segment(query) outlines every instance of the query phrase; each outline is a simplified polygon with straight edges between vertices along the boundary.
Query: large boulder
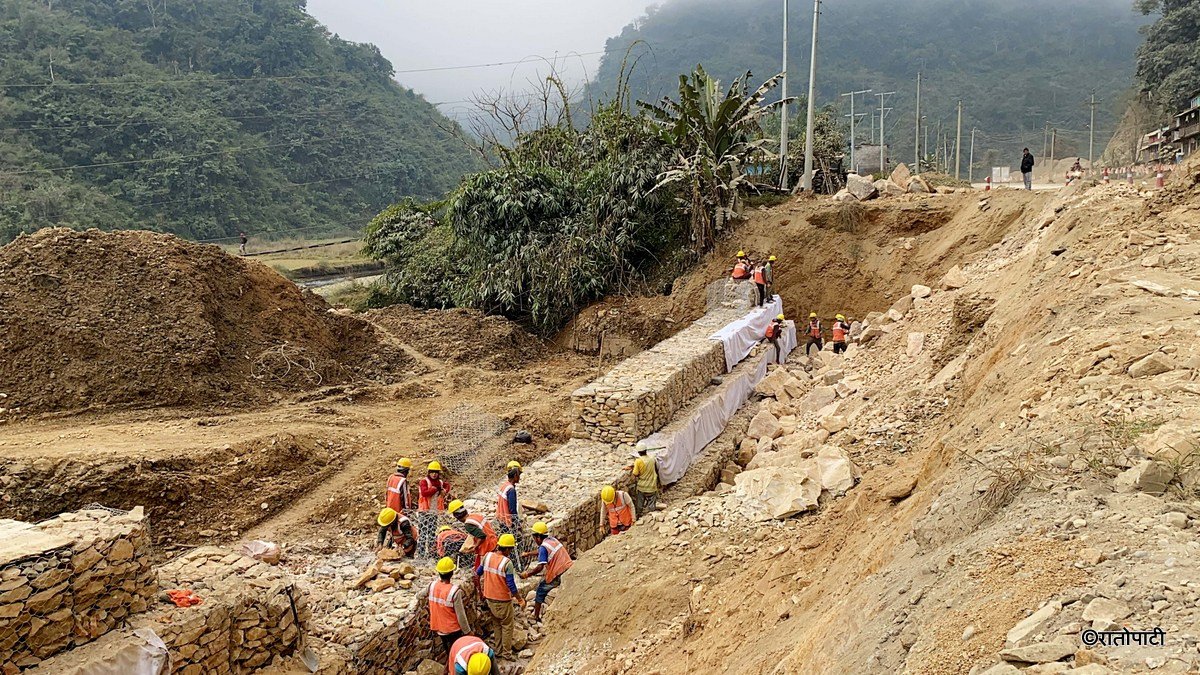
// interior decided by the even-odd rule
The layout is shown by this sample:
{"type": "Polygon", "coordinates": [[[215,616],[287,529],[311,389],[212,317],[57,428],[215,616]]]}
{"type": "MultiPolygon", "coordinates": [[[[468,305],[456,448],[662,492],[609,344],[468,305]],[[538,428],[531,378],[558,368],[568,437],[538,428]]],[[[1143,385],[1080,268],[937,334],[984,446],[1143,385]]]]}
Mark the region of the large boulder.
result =
{"type": "Polygon", "coordinates": [[[855,173],[851,173],[847,175],[846,188],[847,191],[860,201],[865,201],[877,197],[879,193],[875,186],[869,178],[861,176],[855,173]]]}
{"type": "Polygon", "coordinates": [[[779,437],[783,432],[782,427],[776,417],[766,410],[762,410],[753,417],[747,429],[746,435],[757,440],[763,438],[773,439],[779,437]]]}
{"type": "Polygon", "coordinates": [[[941,280],[940,284],[943,289],[952,290],[961,288],[968,283],[968,279],[962,269],[959,265],[955,265],[945,274],[941,280]]]}
{"type": "Polygon", "coordinates": [[[857,198],[846,189],[844,188],[839,191],[833,196],[833,200],[839,202],[857,201],[857,198]]]}
{"type": "Polygon", "coordinates": [[[890,176],[891,182],[902,189],[908,185],[911,178],[912,174],[908,167],[903,163],[899,163],[894,169],[890,176]]]}
{"type": "Polygon", "coordinates": [[[858,469],[842,449],[836,446],[826,445],[820,448],[814,461],[818,467],[822,489],[838,496],[843,495],[855,485],[859,476],[858,469]]]}
{"type": "Polygon", "coordinates": [[[926,180],[917,174],[911,178],[907,186],[907,192],[915,194],[928,194],[933,192],[933,190],[926,180]]]}
{"type": "Polygon", "coordinates": [[[875,180],[873,184],[880,196],[897,196],[905,194],[906,190],[888,179],[875,180]]]}
{"type": "Polygon", "coordinates": [[[821,492],[821,483],[814,464],[807,467],[770,467],[745,471],[734,478],[735,491],[738,495],[761,505],[759,518],[763,520],[786,518],[816,508],[821,492]]]}

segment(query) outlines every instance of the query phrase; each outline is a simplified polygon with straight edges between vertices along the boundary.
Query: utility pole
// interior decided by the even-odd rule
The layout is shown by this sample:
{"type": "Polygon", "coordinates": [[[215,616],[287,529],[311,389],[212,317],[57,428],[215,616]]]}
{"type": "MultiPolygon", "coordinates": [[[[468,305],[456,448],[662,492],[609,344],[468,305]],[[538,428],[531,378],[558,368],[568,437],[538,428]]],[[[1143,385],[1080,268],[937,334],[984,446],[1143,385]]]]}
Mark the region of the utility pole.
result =
{"type": "Polygon", "coordinates": [[[1049,162],[1047,168],[1049,175],[1048,182],[1054,183],[1054,173],[1053,168],[1055,152],[1056,134],[1056,128],[1051,130],[1051,137],[1049,149],[1049,162]]]}
{"type": "Polygon", "coordinates": [[[922,118],[920,110],[921,88],[921,73],[918,71],[917,79],[916,114],[915,135],[914,139],[915,155],[914,173],[920,173],[920,166],[922,154],[921,151],[921,122],[922,118]]]}
{"type": "Polygon", "coordinates": [[[821,0],[814,0],[813,22],[810,67],[810,76],[808,93],[805,147],[805,156],[804,175],[802,181],[802,188],[811,192],[812,188],[814,143],[814,118],[817,39],[820,4],[821,0]]]}
{"type": "Polygon", "coordinates": [[[851,170],[857,173],[855,128],[856,118],[854,110],[855,99],[857,95],[872,92],[868,89],[841,94],[841,97],[850,97],[850,150],[851,170]]]}
{"type": "Polygon", "coordinates": [[[781,149],[780,162],[781,188],[786,191],[788,187],[788,149],[789,139],[788,116],[788,37],[789,15],[789,0],[783,0],[783,39],[781,101],[781,136],[780,145],[781,149]]]}
{"type": "Polygon", "coordinates": [[[879,105],[880,111],[879,143],[880,147],[880,169],[881,173],[886,173],[884,131],[884,123],[887,113],[893,109],[885,107],[885,96],[896,94],[892,91],[875,94],[881,99],[879,105]]]}
{"type": "Polygon", "coordinates": [[[920,158],[918,162],[918,169],[917,173],[920,173],[920,161],[924,159],[928,154],[928,126],[923,123],[927,116],[922,116],[920,119],[923,132],[923,141],[920,147],[921,147],[920,158]]]}
{"type": "Polygon", "coordinates": [[[1089,141],[1089,164],[1088,171],[1094,173],[1094,147],[1095,125],[1095,110],[1098,103],[1095,96],[1095,92],[1093,91],[1089,102],[1090,110],[1089,141]]]}
{"type": "Polygon", "coordinates": [[[961,98],[958,102],[956,139],[955,152],[955,180],[960,179],[961,151],[962,114],[963,106],[961,98]]]}
{"type": "Polygon", "coordinates": [[[969,157],[968,172],[968,182],[973,184],[973,161],[976,129],[972,128],[971,132],[969,157]]]}
{"type": "Polygon", "coordinates": [[[941,153],[942,155],[942,122],[939,120],[936,132],[935,133],[935,145],[934,152],[936,169],[935,172],[940,171],[942,164],[941,153]]]}

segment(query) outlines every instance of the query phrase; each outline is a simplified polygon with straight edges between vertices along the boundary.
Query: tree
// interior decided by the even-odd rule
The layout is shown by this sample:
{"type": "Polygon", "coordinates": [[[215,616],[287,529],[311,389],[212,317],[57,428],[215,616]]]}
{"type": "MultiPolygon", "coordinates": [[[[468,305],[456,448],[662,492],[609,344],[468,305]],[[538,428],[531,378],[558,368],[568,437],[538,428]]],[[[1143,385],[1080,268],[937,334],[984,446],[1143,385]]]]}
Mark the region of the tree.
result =
{"type": "Polygon", "coordinates": [[[1175,111],[1186,107],[1190,99],[1200,92],[1200,0],[1137,0],[1134,7],[1144,14],[1162,12],[1159,19],[1143,30],[1145,39],[1137,52],[1136,76],[1143,89],[1152,92],[1154,100],[1167,111],[1175,111]]]}
{"type": "Polygon", "coordinates": [[[746,180],[745,167],[765,153],[771,141],[762,136],[761,121],[770,109],[762,104],[766,94],[779,83],[782,75],[772,77],[751,93],[748,87],[749,72],[738,78],[722,93],[719,82],[698,65],[691,74],[679,76],[678,102],[665,97],[659,104],[638,103],[650,116],[663,140],[675,150],[675,159],[672,166],[660,176],[660,186],[679,185],[685,193],[691,224],[691,241],[694,253],[700,254],[711,249],[716,234],[736,205],[739,185],[746,180]]]}

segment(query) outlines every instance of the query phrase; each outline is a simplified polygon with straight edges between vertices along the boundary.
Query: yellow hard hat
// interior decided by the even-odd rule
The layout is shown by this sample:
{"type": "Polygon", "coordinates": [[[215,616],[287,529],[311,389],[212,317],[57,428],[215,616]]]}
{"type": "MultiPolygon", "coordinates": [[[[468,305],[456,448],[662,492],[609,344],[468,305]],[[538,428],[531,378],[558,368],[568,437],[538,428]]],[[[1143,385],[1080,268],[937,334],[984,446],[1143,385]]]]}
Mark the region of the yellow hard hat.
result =
{"type": "Polygon", "coordinates": [[[739,250],[736,257],[745,257],[746,255],[744,251],[745,250],[739,250]]]}
{"type": "Polygon", "coordinates": [[[398,514],[393,508],[384,508],[379,514],[377,520],[379,526],[384,527],[392,524],[396,519],[398,514]]]}
{"type": "Polygon", "coordinates": [[[439,472],[443,470],[442,465],[436,460],[429,463],[427,467],[427,471],[439,471],[439,472]]]}
{"type": "Polygon", "coordinates": [[[543,535],[548,535],[548,525],[544,522],[536,522],[532,527],[532,532],[543,535]]]}
{"type": "Polygon", "coordinates": [[[457,569],[457,566],[453,559],[449,557],[441,557],[436,564],[436,571],[440,574],[447,574],[453,572],[457,569]]]}
{"type": "Polygon", "coordinates": [[[611,486],[604,486],[601,491],[601,497],[603,501],[607,504],[612,504],[615,500],[615,489],[611,486]]]}
{"type": "Polygon", "coordinates": [[[453,529],[450,525],[443,525],[439,527],[438,532],[442,532],[453,529]]]}
{"type": "Polygon", "coordinates": [[[841,320],[845,320],[845,316],[841,314],[837,314],[836,317],[836,319],[841,320]]]}
{"type": "Polygon", "coordinates": [[[467,675],[488,675],[491,673],[492,663],[491,658],[485,653],[476,653],[471,656],[467,665],[467,675]]]}
{"type": "Polygon", "coordinates": [[[501,534],[498,540],[497,545],[502,548],[511,548],[516,546],[516,541],[514,535],[505,533],[507,534],[501,534]]]}
{"type": "Polygon", "coordinates": [[[817,318],[817,314],[815,312],[811,312],[809,316],[809,318],[817,318]]]}
{"type": "Polygon", "coordinates": [[[447,512],[453,514],[460,510],[462,510],[465,508],[462,500],[455,500],[451,501],[447,507],[447,512]]]}
{"type": "Polygon", "coordinates": [[[520,463],[514,460],[508,462],[507,466],[507,470],[517,469],[519,470],[523,468],[520,463]]]}
{"type": "Polygon", "coordinates": [[[405,457],[400,459],[397,463],[397,468],[403,468],[412,469],[413,464],[410,458],[405,457]]]}
{"type": "Polygon", "coordinates": [[[784,321],[785,319],[785,315],[781,313],[782,314],[777,315],[776,319],[780,321],[784,321]]]}
{"type": "Polygon", "coordinates": [[[775,255],[771,255],[768,259],[769,262],[775,262],[777,259],[775,255]]]}

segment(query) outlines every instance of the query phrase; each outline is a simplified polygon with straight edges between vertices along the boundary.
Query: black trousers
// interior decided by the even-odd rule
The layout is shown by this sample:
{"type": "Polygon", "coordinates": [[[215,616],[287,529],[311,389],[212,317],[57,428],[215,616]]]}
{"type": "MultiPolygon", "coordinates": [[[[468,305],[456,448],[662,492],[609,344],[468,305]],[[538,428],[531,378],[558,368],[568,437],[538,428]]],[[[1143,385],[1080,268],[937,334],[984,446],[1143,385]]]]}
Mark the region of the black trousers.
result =
{"type": "Polygon", "coordinates": [[[768,340],[773,346],[775,351],[776,359],[776,364],[782,364],[782,352],[780,344],[778,338],[768,338],[768,340]]]}
{"type": "Polygon", "coordinates": [[[815,345],[819,353],[823,348],[823,341],[821,338],[809,336],[806,345],[805,352],[806,356],[809,355],[811,346],[815,345]]]}
{"type": "Polygon", "coordinates": [[[446,654],[448,654],[452,646],[456,640],[464,636],[463,631],[457,631],[446,635],[438,634],[438,636],[442,644],[446,654]]]}
{"type": "Polygon", "coordinates": [[[847,343],[843,341],[839,342],[833,342],[833,353],[838,354],[845,352],[847,348],[847,343]]]}
{"type": "Polygon", "coordinates": [[[760,307],[764,305],[767,298],[767,286],[764,284],[755,283],[756,289],[756,304],[760,307]]]}

